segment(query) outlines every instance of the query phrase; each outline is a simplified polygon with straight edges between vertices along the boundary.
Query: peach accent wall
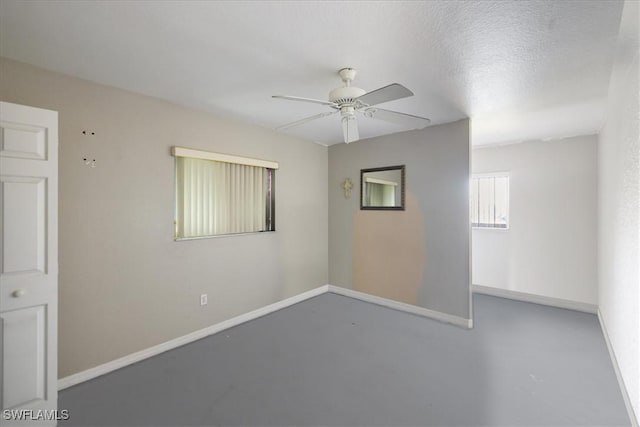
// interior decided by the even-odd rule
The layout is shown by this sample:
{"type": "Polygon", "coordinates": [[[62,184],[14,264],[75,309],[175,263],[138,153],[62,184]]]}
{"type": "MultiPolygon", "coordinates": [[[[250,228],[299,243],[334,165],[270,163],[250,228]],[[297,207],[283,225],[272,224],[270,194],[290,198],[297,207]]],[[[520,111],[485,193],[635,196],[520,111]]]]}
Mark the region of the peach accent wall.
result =
{"type": "Polygon", "coordinates": [[[353,286],[355,290],[390,299],[415,305],[419,304],[418,298],[423,279],[426,256],[425,252],[423,214],[415,196],[411,193],[406,193],[406,211],[367,211],[359,210],[354,213],[353,252],[353,286]]]}

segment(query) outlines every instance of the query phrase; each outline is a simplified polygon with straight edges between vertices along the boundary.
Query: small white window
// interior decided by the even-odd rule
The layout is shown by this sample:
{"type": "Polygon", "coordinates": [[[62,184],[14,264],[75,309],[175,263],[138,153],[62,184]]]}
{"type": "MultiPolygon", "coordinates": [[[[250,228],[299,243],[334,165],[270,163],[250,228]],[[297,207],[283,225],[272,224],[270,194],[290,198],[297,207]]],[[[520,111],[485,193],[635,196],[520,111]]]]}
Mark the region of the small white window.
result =
{"type": "Polygon", "coordinates": [[[176,239],[185,239],[230,234],[275,231],[275,171],[278,167],[278,163],[267,161],[189,149],[174,146],[173,154],[176,158],[176,239]]]}
{"type": "Polygon", "coordinates": [[[473,175],[471,187],[472,191],[471,216],[472,226],[478,228],[486,228],[509,229],[509,173],[494,173],[490,174],[473,175]]]}

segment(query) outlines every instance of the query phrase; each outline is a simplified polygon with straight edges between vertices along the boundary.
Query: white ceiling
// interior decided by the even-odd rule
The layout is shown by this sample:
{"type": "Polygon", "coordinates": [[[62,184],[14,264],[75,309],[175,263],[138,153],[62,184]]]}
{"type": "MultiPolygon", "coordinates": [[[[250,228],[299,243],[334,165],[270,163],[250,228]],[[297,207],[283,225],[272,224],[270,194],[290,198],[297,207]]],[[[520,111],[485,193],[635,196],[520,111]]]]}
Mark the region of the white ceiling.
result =
{"type": "MultiPolygon", "coordinates": [[[[342,85],[336,71],[347,66],[359,70],[355,85],[369,91],[393,82],[407,86],[416,96],[380,105],[384,108],[431,118],[433,125],[471,116],[474,145],[595,133],[600,129],[613,54],[623,3],[619,1],[462,1],[390,2],[255,1],[239,2],[137,1],[32,1],[0,0],[0,55],[78,77],[177,102],[270,128],[327,110],[323,106],[271,99],[270,95],[283,94],[325,99],[332,88],[342,85]]],[[[333,116],[295,128],[290,133],[327,145],[343,141],[339,117],[333,116]]],[[[363,118],[360,122],[361,139],[402,130],[386,123],[363,118]]]]}

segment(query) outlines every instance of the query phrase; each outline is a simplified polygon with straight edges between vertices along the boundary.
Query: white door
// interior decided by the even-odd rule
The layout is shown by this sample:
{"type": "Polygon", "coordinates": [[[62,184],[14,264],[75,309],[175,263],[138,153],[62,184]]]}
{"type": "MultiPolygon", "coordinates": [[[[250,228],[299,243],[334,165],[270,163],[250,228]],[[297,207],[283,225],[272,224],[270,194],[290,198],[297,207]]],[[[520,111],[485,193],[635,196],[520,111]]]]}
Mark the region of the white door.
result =
{"type": "Polygon", "coordinates": [[[19,425],[23,423],[6,419],[10,417],[35,418],[40,421],[24,423],[38,425],[55,424],[55,420],[47,420],[57,407],[57,310],[58,266],[57,240],[58,112],[8,103],[0,102],[0,351],[1,355],[0,376],[2,384],[0,392],[0,425],[19,425]]]}

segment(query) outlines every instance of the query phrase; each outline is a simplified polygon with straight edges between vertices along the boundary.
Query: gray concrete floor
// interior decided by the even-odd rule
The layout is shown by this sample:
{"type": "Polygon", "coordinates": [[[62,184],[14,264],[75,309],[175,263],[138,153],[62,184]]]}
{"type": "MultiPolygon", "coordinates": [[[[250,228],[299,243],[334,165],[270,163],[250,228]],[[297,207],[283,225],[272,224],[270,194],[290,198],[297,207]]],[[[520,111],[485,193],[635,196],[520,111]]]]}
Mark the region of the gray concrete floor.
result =
{"type": "Polygon", "coordinates": [[[474,295],[475,329],[468,330],[333,294],[323,295],[60,392],[59,409],[69,409],[70,419],[59,426],[84,425],[142,425],[379,426],[539,426],[607,426],[630,425],[598,321],[594,315],[486,296],[474,295]]]}

